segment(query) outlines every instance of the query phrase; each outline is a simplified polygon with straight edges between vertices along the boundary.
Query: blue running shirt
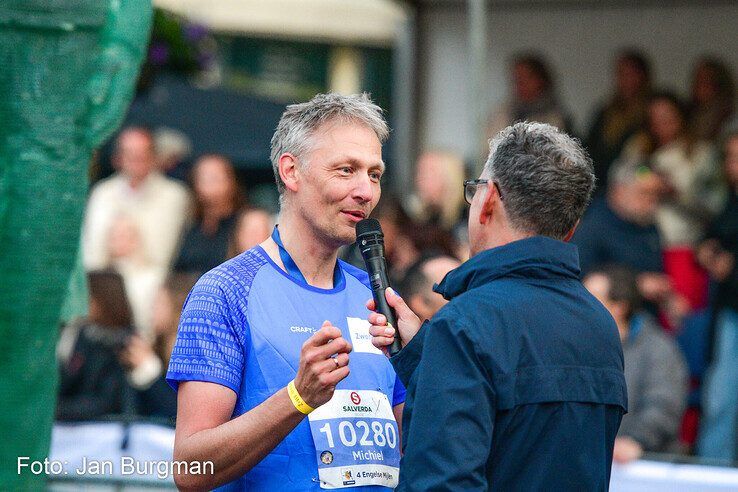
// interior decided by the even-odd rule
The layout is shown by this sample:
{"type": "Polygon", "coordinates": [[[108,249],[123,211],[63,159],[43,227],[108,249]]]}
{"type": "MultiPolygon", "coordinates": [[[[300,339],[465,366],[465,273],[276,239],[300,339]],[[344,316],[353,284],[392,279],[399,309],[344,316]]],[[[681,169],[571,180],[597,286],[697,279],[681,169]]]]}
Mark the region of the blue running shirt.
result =
{"type": "MultiPolygon", "coordinates": [[[[170,361],[167,380],[176,391],[179,381],[203,381],[217,383],[232,389],[238,395],[232,418],[246,413],[286,386],[296,376],[301,346],[328,319],[354,347],[350,355],[350,375],[338,384],[336,390],[368,390],[385,394],[393,406],[405,402],[405,390],[386,357],[372,348],[371,342],[348,327],[357,323],[349,318],[366,319],[368,312],[364,304],[371,296],[367,273],[339,260],[340,276],[333,289],[320,289],[293,278],[278,267],[261,247],[257,246],[206,273],[190,292],[182,312],[176,341],[170,361]]],[[[268,456],[241,478],[224,486],[219,490],[290,491],[320,491],[315,443],[306,417],[268,456]]],[[[341,488],[364,492],[389,490],[379,486],[341,488]]]]}

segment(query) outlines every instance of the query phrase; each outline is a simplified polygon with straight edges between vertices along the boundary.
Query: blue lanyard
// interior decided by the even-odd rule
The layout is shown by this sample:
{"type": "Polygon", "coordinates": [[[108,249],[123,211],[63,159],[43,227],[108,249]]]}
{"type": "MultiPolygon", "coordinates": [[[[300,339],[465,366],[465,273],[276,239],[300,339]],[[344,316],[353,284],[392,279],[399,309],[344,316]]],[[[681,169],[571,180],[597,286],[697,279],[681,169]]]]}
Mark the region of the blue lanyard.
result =
{"type": "MultiPolygon", "coordinates": [[[[288,274],[292,277],[308,285],[309,284],[302,273],[284,246],[278,230],[278,225],[275,225],[271,237],[278,246],[280,257],[288,274]]],[[[339,286],[341,278],[340,270],[337,263],[334,273],[334,288],[339,286]]]]}

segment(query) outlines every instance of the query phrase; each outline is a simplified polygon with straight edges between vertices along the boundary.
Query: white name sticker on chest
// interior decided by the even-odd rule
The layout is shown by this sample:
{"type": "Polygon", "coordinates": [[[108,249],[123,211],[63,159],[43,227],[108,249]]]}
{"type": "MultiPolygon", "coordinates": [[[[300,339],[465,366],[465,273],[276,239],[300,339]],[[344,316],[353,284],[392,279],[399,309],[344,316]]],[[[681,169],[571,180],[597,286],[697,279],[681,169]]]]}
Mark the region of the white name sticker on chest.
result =
{"type": "Polygon", "coordinates": [[[381,350],[375,347],[371,342],[372,337],[369,332],[370,324],[367,320],[359,318],[347,317],[347,323],[351,338],[351,342],[353,347],[353,352],[360,352],[367,353],[382,354],[381,350]]]}

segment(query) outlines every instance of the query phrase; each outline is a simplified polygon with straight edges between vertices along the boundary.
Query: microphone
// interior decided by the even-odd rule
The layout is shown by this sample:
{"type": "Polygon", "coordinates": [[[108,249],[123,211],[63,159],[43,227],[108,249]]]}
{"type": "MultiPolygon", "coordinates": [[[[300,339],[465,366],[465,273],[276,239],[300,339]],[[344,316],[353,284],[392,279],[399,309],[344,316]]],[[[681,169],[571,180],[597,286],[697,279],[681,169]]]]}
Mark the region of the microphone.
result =
{"type": "Polygon", "coordinates": [[[377,312],[385,316],[389,325],[396,329],[394,340],[389,349],[389,353],[392,357],[401,350],[401,343],[395,315],[392,309],[386,302],[385,291],[389,284],[387,274],[387,269],[384,254],[384,242],[382,229],[378,220],[369,218],[361,220],[356,226],[357,243],[365,263],[369,276],[371,288],[377,312]]]}

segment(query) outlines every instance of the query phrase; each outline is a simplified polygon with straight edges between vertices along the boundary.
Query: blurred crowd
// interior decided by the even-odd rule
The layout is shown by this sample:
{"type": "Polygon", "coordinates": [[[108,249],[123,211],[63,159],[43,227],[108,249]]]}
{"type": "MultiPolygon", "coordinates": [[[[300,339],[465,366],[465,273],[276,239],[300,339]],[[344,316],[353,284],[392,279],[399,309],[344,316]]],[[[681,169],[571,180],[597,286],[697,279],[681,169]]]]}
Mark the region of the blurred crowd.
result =
{"type": "MultiPolygon", "coordinates": [[[[615,461],[627,462],[648,453],[689,453],[733,463],[738,457],[738,203],[738,121],[735,117],[735,85],[727,66],[710,56],[695,62],[691,80],[678,90],[690,93],[689,101],[654,85],[648,57],[636,50],[624,50],[614,58],[611,92],[594,111],[588,131],[581,138],[593,160],[597,183],[596,194],[572,241],[579,246],[583,284],[609,309],[620,331],[624,351],[629,408],[616,442],[615,461]]],[[[89,315],[64,326],[58,349],[61,383],[57,417],[61,420],[89,420],[119,414],[175,418],[175,394],[165,385],[164,376],[182,305],[199,275],[268,238],[277,219],[267,210],[253,206],[228,157],[215,154],[197,156],[190,167],[186,136],[129,126],[117,136],[112,159],[116,173],[92,186],[84,221],[82,250],[89,283],[89,315]]],[[[403,196],[392,196],[387,187],[373,215],[382,223],[390,281],[419,316],[429,318],[446,303],[432,286],[468,257],[466,205],[462,182],[478,171],[453,152],[430,149],[417,157],[412,190],[403,196]]],[[[531,52],[516,57],[510,62],[511,92],[507,103],[489,113],[488,136],[517,121],[540,121],[573,131],[573,122],[557,96],[555,79],[544,58],[531,52]]],[[[363,261],[353,245],[341,252],[342,259],[363,268],[363,261]]]]}

